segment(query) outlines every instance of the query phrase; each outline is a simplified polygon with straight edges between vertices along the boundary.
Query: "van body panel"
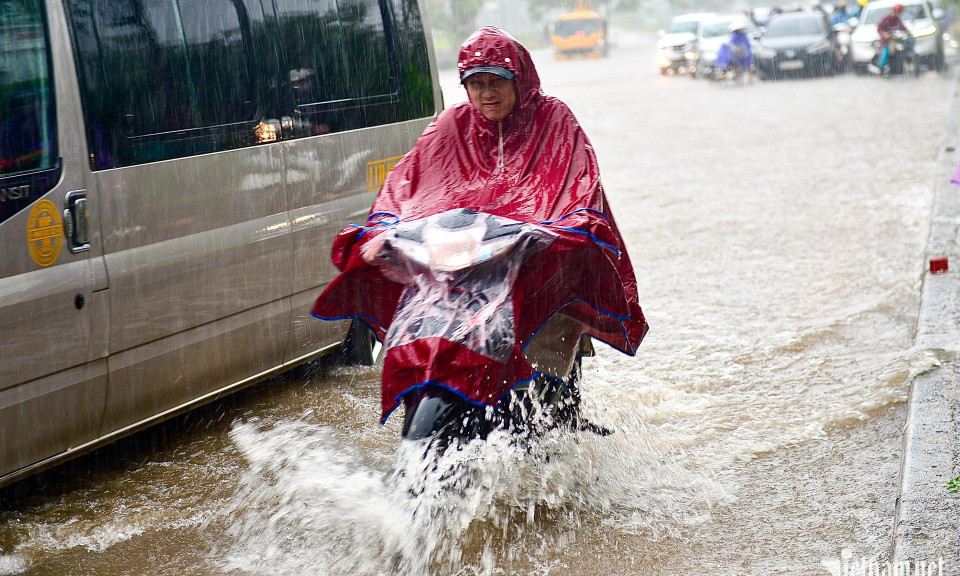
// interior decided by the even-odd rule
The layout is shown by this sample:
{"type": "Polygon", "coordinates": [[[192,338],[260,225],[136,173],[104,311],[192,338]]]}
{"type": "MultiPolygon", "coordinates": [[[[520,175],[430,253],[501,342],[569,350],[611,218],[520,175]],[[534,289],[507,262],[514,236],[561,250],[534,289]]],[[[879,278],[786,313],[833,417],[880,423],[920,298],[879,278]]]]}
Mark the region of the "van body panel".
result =
{"type": "Polygon", "coordinates": [[[112,315],[118,320],[111,328],[111,353],[117,353],[280,299],[291,292],[291,251],[287,205],[281,180],[283,169],[279,148],[257,147],[98,172],[104,251],[111,288],[110,293],[112,315]]]}
{"type": "Polygon", "coordinates": [[[382,182],[383,173],[378,177],[371,175],[371,170],[390,162],[390,167],[410,149],[427,124],[426,120],[415,120],[392,126],[388,129],[372,128],[336,135],[309,138],[288,143],[287,154],[289,165],[287,186],[291,197],[294,262],[294,290],[298,292],[308,288],[326,286],[339,272],[330,261],[330,250],[336,234],[349,224],[363,224],[382,182]]]}
{"type": "Polygon", "coordinates": [[[292,296],[290,300],[292,312],[291,326],[288,332],[288,338],[285,348],[285,365],[293,365],[318,349],[322,349],[343,341],[346,337],[349,326],[349,321],[319,321],[309,313],[318,295],[317,289],[310,289],[292,296]]]}
{"type": "Polygon", "coordinates": [[[194,399],[206,396],[241,382],[248,382],[252,376],[264,376],[282,367],[281,350],[286,341],[290,318],[288,298],[262,306],[110,356],[110,379],[107,396],[107,406],[101,433],[105,435],[173,411],[194,399]]]}
{"type": "MultiPolygon", "coordinates": [[[[0,391],[0,460],[4,474],[27,466],[91,441],[97,437],[103,413],[107,376],[106,359],[101,359],[79,365],[45,377],[0,391]]],[[[0,476],[0,483],[6,483],[7,478],[0,476]]]]}
{"type": "Polygon", "coordinates": [[[333,238],[346,224],[363,223],[386,172],[410,149],[443,102],[421,0],[26,0],[3,4],[0,25],[0,71],[16,71],[0,81],[0,122],[21,140],[0,140],[0,487],[331,350],[344,340],[349,322],[321,322],[308,314],[316,297],[338,272],[329,259],[333,238]],[[334,36],[303,48],[303,32],[321,36],[320,20],[337,25],[334,36]],[[25,163],[16,145],[37,145],[42,162],[25,163]],[[218,90],[228,97],[219,107],[218,90]]]}
{"type": "Polygon", "coordinates": [[[279,147],[256,147],[105,171],[97,174],[101,190],[104,248],[110,282],[111,313],[116,320],[111,327],[110,383],[104,432],[126,426],[252,374],[259,374],[282,364],[286,332],[290,323],[289,300],[292,272],[288,209],[282,181],[283,163],[279,147]]]}
{"type": "MultiPolygon", "coordinates": [[[[64,230],[64,201],[68,193],[84,192],[90,200],[84,167],[85,149],[81,132],[82,120],[64,16],[57,2],[46,2],[45,29],[34,18],[18,33],[31,35],[47,44],[52,70],[50,77],[56,108],[56,136],[60,175],[49,190],[31,190],[33,203],[0,223],[0,412],[0,482],[7,473],[96,438],[100,426],[106,389],[105,302],[92,296],[95,289],[104,289],[107,279],[100,261],[95,211],[88,220],[91,249],[73,252],[64,230]]],[[[0,187],[12,189],[25,180],[16,175],[0,175],[0,187]]],[[[1,65],[18,65],[16,58],[1,65]]]]}

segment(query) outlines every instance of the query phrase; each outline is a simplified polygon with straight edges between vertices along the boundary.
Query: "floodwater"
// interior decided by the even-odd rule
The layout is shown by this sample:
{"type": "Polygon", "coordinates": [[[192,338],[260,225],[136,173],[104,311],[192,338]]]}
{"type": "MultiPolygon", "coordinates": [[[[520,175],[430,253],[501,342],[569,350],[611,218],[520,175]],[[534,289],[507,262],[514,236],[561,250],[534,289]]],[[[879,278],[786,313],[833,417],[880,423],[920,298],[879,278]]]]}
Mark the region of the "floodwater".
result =
{"type": "MultiPolygon", "coordinates": [[[[534,53],[545,91],[567,101],[596,147],[606,190],[637,271],[641,300],[652,329],[634,359],[598,345],[598,357],[586,359],[582,391],[587,415],[616,430],[612,436],[561,433],[524,445],[499,436],[424,461],[420,447],[399,443],[399,417],[379,426],[379,369],[316,366],[226,399],[69,464],[20,487],[15,501],[7,490],[0,512],[0,574],[57,575],[490,575],[823,574],[844,547],[858,556],[886,555],[892,528],[905,405],[911,377],[938,364],[937,351],[913,348],[938,152],[948,143],[947,122],[956,87],[955,73],[902,80],[849,76],[720,87],[682,77],[661,77],[653,59],[653,38],[622,35],[608,59],[554,63],[548,51],[534,53]]],[[[447,104],[463,98],[449,73],[444,78],[447,104]]]]}

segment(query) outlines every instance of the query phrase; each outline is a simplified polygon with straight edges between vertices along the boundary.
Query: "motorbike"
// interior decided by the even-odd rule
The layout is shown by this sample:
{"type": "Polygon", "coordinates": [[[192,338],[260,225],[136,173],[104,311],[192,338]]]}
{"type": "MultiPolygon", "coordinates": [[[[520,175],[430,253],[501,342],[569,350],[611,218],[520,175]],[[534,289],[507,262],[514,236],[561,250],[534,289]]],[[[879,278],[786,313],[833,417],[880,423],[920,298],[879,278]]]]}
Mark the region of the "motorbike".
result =
{"type": "Polygon", "coordinates": [[[743,85],[747,82],[753,80],[753,70],[745,68],[745,62],[749,62],[747,50],[744,46],[732,43],[728,41],[721,45],[709,80],[719,84],[743,85]]]}
{"type": "Polygon", "coordinates": [[[427,439],[444,445],[455,439],[486,438],[495,428],[517,433],[531,433],[561,427],[607,434],[609,430],[584,421],[580,415],[579,383],[582,357],[594,354],[589,336],[582,336],[577,323],[561,313],[556,315],[527,342],[518,342],[513,286],[527,259],[551,245],[556,235],[543,227],[468,209],[455,209],[420,219],[398,222],[365,247],[364,259],[378,267],[385,276],[404,287],[384,341],[384,393],[387,397],[390,375],[403,369],[397,358],[405,358],[429,375],[443,373],[447,379],[436,376],[400,393],[405,411],[401,436],[411,440],[427,439]],[[448,379],[476,378],[475,374],[509,364],[521,347],[525,361],[535,368],[534,376],[518,383],[500,398],[488,403],[469,398],[448,379]]]}
{"type": "Polygon", "coordinates": [[[833,25],[832,27],[837,37],[841,52],[841,56],[840,70],[845,72],[850,68],[852,55],[852,40],[851,36],[852,30],[850,24],[842,22],[833,25]]]}
{"type": "Polygon", "coordinates": [[[712,82],[722,85],[724,84],[739,85],[745,84],[750,77],[750,72],[744,70],[740,63],[732,62],[723,69],[715,67],[713,73],[710,78],[712,82]]]}
{"type": "Polygon", "coordinates": [[[918,76],[921,71],[918,58],[914,49],[915,41],[913,37],[901,30],[895,30],[887,44],[888,55],[886,65],[881,67],[879,63],[881,49],[879,40],[875,41],[876,54],[872,60],[869,69],[874,73],[886,77],[895,75],[918,76]]]}

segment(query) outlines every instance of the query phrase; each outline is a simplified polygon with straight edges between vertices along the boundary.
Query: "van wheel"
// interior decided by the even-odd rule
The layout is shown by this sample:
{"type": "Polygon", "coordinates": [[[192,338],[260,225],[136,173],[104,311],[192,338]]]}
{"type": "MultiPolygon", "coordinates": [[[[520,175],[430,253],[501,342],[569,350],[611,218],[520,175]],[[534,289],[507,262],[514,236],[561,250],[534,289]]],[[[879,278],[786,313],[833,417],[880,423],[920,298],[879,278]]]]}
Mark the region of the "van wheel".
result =
{"type": "Polygon", "coordinates": [[[346,339],[341,345],[337,356],[338,362],[343,365],[361,365],[366,366],[373,365],[375,361],[373,353],[376,338],[374,332],[363,322],[357,319],[352,319],[346,339]]]}

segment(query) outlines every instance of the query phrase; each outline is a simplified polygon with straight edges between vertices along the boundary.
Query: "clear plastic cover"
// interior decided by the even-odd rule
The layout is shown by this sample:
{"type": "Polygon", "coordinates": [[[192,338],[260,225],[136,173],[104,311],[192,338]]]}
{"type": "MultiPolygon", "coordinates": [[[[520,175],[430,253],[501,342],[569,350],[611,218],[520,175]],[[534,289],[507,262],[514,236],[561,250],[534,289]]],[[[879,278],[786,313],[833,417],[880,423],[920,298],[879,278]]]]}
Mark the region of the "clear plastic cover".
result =
{"type": "Polygon", "coordinates": [[[470,210],[456,209],[422,219],[399,223],[382,234],[379,242],[367,245],[377,253],[366,256],[381,269],[385,276],[405,286],[386,338],[387,349],[407,344],[419,339],[438,337],[456,343],[499,362],[505,362],[514,350],[516,336],[512,290],[521,264],[530,253],[547,248],[555,236],[541,227],[470,210]]]}

